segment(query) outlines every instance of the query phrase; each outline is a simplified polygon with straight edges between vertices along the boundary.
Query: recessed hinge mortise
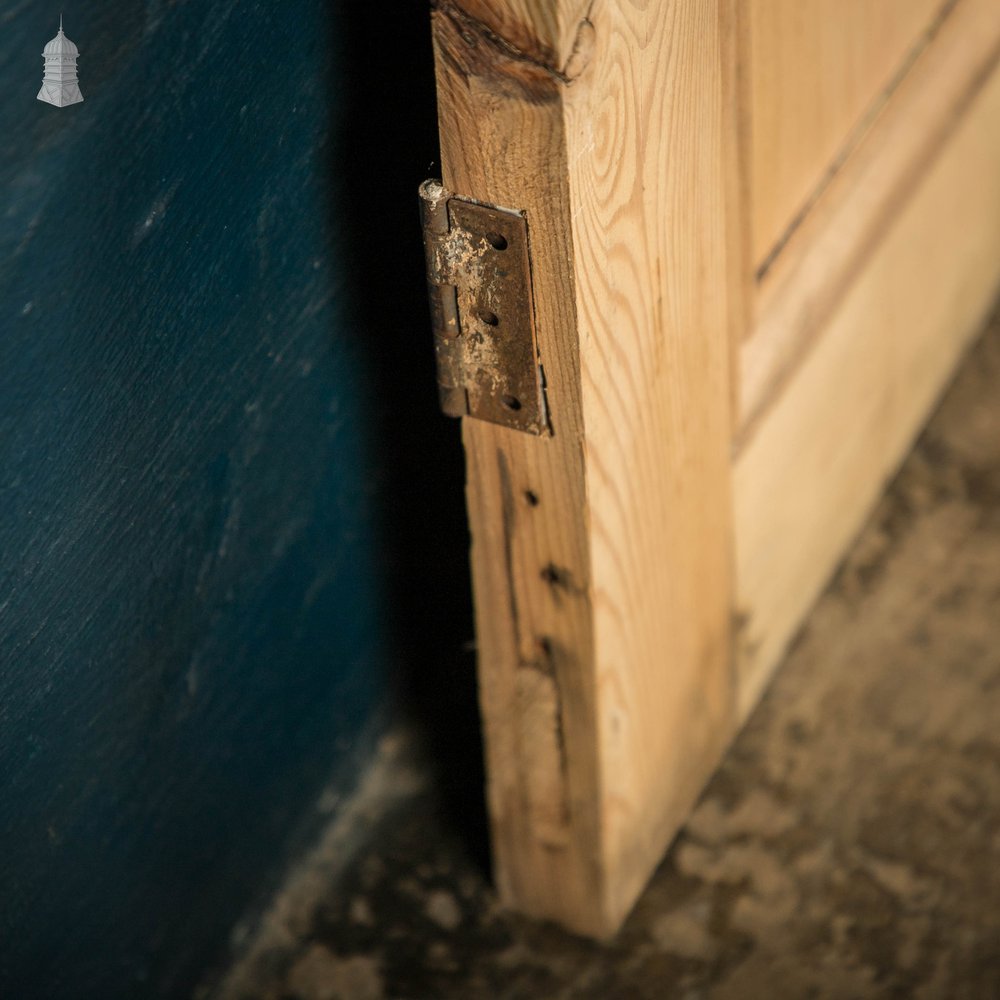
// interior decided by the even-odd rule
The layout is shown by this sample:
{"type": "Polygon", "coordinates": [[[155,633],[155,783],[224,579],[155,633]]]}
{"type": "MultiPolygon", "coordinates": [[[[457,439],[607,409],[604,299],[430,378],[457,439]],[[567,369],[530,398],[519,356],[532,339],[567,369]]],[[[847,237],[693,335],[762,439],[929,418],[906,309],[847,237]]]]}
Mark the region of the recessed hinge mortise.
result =
{"type": "Polygon", "coordinates": [[[535,331],[527,225],[522,213],[483,204],[449,193],[438,181],[428,180],[419,188],[440,399],[443,412],[452,416],[470,416],[540,435],[549,430],[535,331]]]}

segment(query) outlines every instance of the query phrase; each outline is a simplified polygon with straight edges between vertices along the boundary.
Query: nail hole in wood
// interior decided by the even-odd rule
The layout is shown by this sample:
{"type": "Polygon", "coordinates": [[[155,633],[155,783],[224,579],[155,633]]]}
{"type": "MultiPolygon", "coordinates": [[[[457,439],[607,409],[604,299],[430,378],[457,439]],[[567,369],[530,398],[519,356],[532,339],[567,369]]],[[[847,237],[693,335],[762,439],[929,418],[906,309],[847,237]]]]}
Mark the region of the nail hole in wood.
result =
{"type": "Polygon", "coordinates": [[[524,491],[524,498],[529,506],[535,507],[539,505],[540,501],[539,498],[535,492],[529,489],[524,491]]]}

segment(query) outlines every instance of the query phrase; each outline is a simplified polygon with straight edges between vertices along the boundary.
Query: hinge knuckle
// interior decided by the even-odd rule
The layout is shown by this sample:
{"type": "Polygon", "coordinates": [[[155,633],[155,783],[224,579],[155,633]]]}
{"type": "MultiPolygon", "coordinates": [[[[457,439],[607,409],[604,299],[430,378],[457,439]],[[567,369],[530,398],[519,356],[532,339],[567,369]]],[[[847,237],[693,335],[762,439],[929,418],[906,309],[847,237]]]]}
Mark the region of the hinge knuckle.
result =
{"type": "Polygon", "coordinates": [[[534,311],[526,220],[521,213],[485,205],[451,194],[436,180],[421,184],[420,197],[431,320],[435,345],[441,409],[450,416],[471,416],[538,435],[549,430],[534,325],[534,311]]]}
{"type": "Polygon", "coordinates": [[[448,235],[447,198],[443,188],[429,181],[420,187],[420,200],[432,330],[434,335],[440,406],[446,415],[460,417],[468,413],[467,397],[464,386],[458,336],[457,291],[443,265],[444,258],[443,245],[448,235]]]}

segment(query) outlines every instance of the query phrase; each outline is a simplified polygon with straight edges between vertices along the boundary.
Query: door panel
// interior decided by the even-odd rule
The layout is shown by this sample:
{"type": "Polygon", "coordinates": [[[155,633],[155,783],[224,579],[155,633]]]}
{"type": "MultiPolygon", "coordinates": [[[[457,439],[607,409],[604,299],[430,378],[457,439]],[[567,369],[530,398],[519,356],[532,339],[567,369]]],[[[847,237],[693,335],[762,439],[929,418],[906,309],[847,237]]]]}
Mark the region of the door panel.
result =
{"type": "Polygon", "coordinates": [[[1000,261],[1000,75],[995,71],[954,135],[836,311],[807,359],[743,446],[735,466],[735,529],[741,629],[739,640],[740,711],[744,717],[754,705],[774,666],[902,458],[970,338],[979,330],[996,292],[1000,261]]]}
{"type": "Polygon", "coordinates": [[[739,443],[750,437],[826,328],[841,299],[871,261],[892,222],[936,159],[946,148],[1000,55],[1000,9],[995,0],[963,0],[951,8],[932,39],[911,62],[906,74],[867,127],[864,135],[845,158],[759,281],[750,280],[754,312],[739,349],[736,428],[739,443]]]}
{"type": "Polygon", "coordinates": [[[751,119],[751,162],[753,253],[755,270],[761,267],[813,195],[855,129],[895,77],[944,5],[943,0],[751,0],[749,19],[749,112],[751,119]]]}
{"type": "Polygon", "coordinates": [[[936,33],[928,33],[940,0],[593,0],[440,1],[433,14],[444,184],[455,193],[523,212],[528,228],[538,348],[552,430],[537,436],[463,417],[482,706],[497,881],[505,902],[584,933],[606,936],[619,926],[808,608],[933,402],[1000,279],[1000,106],[997,102],[1000,10],[994,0],[955,0],[936,33]],[[751,434],[739,415],[742,367],[767,286],[754,276],[758,261],[805,203],[810,208],[775,264],[789,318],[768,345],[802,345],[778,379],[762,378],[760,421],[751,434]],[[825,197],[809,200],[855,125],[898,73],[901,77],[825,197]],[[835,274],[810,286],[801,275],[835,274]]]}
{"type": "MultiPolygon", "coordinates": [[[[526,212],[541,363],[553,433],[535,436],[474,420],[464,420],[481,688],[498,884],[506,901],[584,932],[607,935],[621,922],[728,739],[734,703],[727,645],[730,600],[728,335],[725,298],[716,294],[727,270],[720,8],[703,0],[663,4],[600,3],[577,22],[567,63],[541,61],[498,39],[493,28],[456,6],[443,5],[434,12],[444,184],[457,193],[526,212]]],[[[560,4],[537,4],[539,51],[560,4]]],[[[530,11],[515,29],[521,39],[535,27],[530,11]]]]}

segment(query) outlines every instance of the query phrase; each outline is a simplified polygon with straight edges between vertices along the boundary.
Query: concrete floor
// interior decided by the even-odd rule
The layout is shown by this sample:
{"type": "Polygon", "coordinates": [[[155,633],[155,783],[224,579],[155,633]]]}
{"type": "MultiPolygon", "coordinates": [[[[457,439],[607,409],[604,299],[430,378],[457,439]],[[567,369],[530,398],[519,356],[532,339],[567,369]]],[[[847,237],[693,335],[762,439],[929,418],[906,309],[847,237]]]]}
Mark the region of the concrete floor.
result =
{"type": "Polygon", "coordinates": [[[383,824],[359,862],[301,906],[278,943],[259,950],[226,995],[244,1000],[366,1000],[430,998],[556,1000],[560,998],[723,1000],[822,998],[1000,999],[1000,320],[995,320],[966,362],[952,389],[802,632],[792,652],[614,944],[599,946],[499,911],[487,880],[441,812],[433,787],[426,787],[383,824]]]}

